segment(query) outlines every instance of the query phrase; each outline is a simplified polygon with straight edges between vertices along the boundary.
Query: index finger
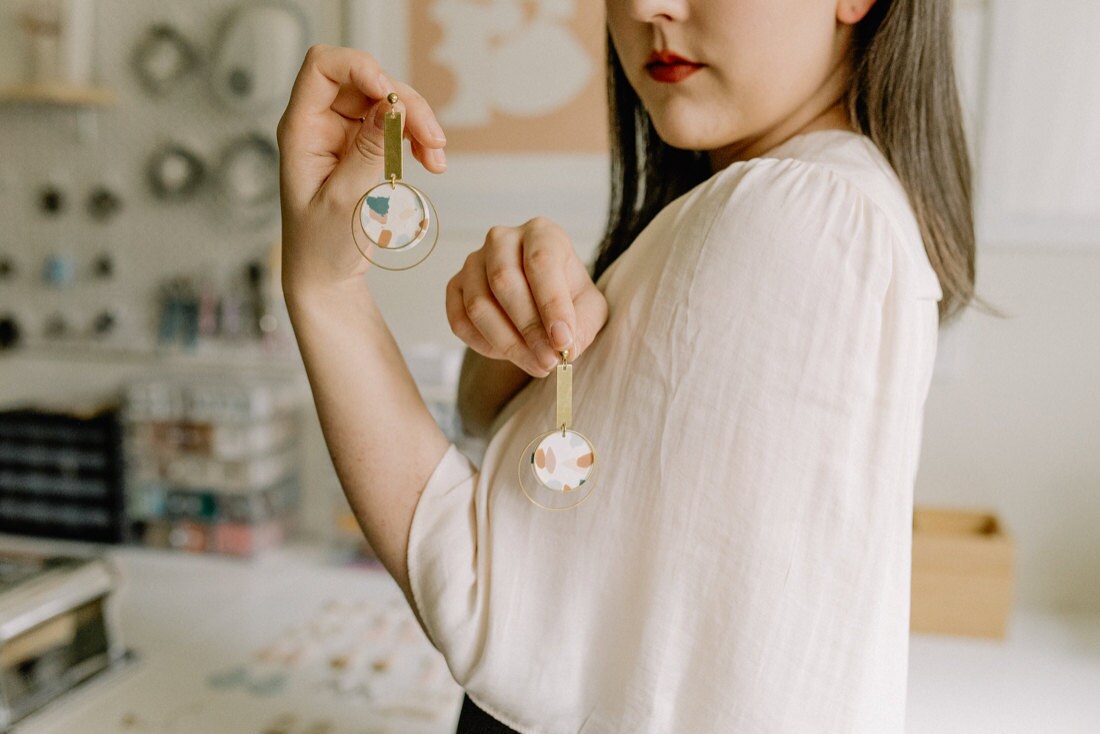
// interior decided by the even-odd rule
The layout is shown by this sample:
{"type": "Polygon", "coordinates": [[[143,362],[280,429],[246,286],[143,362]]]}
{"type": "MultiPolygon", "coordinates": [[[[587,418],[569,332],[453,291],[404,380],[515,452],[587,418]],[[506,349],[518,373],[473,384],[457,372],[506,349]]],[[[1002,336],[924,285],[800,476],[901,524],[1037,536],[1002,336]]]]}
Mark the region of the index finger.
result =
{"type": "Polygon", "coordinates": [[[542,228],[529,228],[523,242],[522,261],[535,304],[553,348],[564,349],[576,340],[576,319],[572,296],[564,268],[566,262],[551,239],[553,235],[542,228]],[[571,338],[562,343],[558,339],[558,333],[551,328],[559,320],[569,328],[571,338]]]}
{"type": "Polygon", "coordinates": [[[317,44],[309,48],[293,86],[290,100],[287,107],[288,113],[312,115],[329,113],[342,85],[353,87],[371,100],[381,100],[394,90],[393,84],[386,78],[376,60],[368,53],[355,49],[317,44]]]}
{"type": "Polygon", "coordinates": [[[285,116],[292,120],[300,115],[326,115],[333,112],[345,118],[362,117],[370,112],[375,103],[386,98],[392,92],[398,92],[407,113],[406,136],[413,135],[422,146],[441,149],[447,142],[444,133],[426,100],[413,88],[403,83],[394,83],[385,76],[377,62],[370,54],[356,49],[318,44],[310,48],[295,81],[285,116]]]}

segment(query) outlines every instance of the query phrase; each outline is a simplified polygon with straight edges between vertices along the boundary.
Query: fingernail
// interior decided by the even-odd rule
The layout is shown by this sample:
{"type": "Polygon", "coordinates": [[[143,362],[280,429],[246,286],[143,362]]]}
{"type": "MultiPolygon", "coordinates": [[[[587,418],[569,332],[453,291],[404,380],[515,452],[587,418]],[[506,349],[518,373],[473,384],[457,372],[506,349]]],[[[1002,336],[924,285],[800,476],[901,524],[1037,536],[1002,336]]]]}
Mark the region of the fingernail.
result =
{"type": "Polygon", "coordinates": [[[539,351],[540,356],[539,358],[542,365],[545,369],[550,370],[556,366],[557,362],[557,357],[549,347],[550,346],[543,345],[539,351]]]}
{"type": "Polygon", "coordinates": [[[378,77],[378,81],[387,94],[394,91],[394,86],[385,74],[379,73],[378,77]]]}
{"type": "Polygon", "coordinates": [[[569,346],[573,340],[572,334],[568,326],[562,321],[555,321],[551,327],[551,336],[555,344],[559,348],[563,348],[569,346]]]}
{"type": "Polygon", "coordinates": [[[446,157],[444,151],[440,149],[431,149],[429,154],[435,164],[441,167],[446,167],[447,165],[446,157]]]}

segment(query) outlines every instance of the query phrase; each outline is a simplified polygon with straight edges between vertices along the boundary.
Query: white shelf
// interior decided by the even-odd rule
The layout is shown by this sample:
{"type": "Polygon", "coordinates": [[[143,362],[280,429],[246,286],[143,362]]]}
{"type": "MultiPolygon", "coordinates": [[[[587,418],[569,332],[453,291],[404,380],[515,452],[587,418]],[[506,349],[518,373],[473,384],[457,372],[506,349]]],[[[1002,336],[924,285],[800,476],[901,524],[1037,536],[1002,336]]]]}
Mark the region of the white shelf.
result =
{"type": "Polygon", "coordinates": [[[290,353],[263,349],[259,344],[247,343],[237,345],[203,344],[194,350],[148,346],[121,345],[107,342],[57,340],[29,342],[0,355],[0,359],[58,360],[70,363],[89,362],[116,362],[188,367],[217,367],[268,368],[295,370],[301,367],[301,358],[296,352],[290,353]]]}

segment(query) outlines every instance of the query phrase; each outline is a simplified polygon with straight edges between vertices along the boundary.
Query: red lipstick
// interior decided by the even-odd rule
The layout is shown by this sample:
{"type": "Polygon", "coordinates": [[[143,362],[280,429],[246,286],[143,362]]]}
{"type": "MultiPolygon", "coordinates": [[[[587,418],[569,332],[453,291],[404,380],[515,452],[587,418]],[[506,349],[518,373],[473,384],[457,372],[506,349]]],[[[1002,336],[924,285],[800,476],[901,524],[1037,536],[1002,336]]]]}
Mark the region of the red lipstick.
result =
{"type": "Polygon", "coordinates": [[[677,83],[687,78],[705,65],[684,58],[670,51],[652,51],[645,65],[646,70],[653,79],[662,83],[677,83]]]}

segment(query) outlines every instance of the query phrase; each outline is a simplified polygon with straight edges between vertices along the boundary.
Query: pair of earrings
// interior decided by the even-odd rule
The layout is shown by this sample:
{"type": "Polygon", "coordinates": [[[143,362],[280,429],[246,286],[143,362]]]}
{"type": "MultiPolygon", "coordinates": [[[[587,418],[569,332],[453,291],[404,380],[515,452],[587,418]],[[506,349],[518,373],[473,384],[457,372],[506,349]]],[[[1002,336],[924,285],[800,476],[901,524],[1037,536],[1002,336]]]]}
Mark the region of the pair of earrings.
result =
{"type": "MultiPolygon", "coordinates": [[[[434,251],[439,235],[438,219],[434,206],[426,195],[416,187],[402,180],[402,114],[395,108],[399,95],[392,93],[386,98],[391,107],[384,117],[384,181],[370,188],[359,200],[353,212],[352,229],[353,239],[362,256],[376,266],[391,271],[407,270],[421,263],[434,251]]],[[[531,502],[545,509],[559,510],[573,508],[592,494],[598,471],[595,449],[587,438],[570,427],[572,419],[572,364],[568,362],[568,350],[562,350],[562,362],[555,369],[557,398],[555,428],[537,437],[528,444],[519,458],[518,475],[521,488],[531,502]]]]}

